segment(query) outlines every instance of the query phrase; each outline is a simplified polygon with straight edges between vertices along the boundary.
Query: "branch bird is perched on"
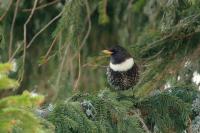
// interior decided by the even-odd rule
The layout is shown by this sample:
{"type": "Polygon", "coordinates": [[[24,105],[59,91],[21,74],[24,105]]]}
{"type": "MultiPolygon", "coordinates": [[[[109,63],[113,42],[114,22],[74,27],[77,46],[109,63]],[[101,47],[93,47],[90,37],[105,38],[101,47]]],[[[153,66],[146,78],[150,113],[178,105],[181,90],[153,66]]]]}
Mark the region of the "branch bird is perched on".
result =
{"type": "Polygon", "coordinates": [[[110,48],[111,49],[103,50],[102,52],[108,55],[110,55],[110,63],[107,69],[107,79],[112,88],[116,90],[126,90],[132,88],[137,82],[139,78],[138,66],[137,65],[132,57],[127,51],[127,50],[122,47],[118,45],[116,45],[110,48]]]}

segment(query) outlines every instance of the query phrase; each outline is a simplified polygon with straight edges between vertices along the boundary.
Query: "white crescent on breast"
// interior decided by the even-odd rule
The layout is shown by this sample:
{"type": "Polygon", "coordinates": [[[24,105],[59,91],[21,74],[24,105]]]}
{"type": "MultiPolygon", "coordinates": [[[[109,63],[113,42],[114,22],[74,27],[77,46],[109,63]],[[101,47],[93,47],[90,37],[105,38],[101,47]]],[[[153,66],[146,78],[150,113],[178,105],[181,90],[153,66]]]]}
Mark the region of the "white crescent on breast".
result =
{"type": "Polygon", "coordinates": [[[110,68],[114,71],[126,71],[130,69],[131,69],[134,64],[134,62],[133,58],[129,58],[127,59],[123,62],[119,64],[112,64],[110,61],[110,68]]]}

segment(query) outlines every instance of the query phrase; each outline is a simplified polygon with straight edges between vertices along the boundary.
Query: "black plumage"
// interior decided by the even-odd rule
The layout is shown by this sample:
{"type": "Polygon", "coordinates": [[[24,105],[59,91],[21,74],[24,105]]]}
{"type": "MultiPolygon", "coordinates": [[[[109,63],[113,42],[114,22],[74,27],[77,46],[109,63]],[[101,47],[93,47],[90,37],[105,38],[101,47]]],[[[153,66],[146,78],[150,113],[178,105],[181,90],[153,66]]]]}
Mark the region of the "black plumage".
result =
{"type": "MultiPolygon", "coordinates": [[[[121,71],[113,70],[111,67],[111,65],[108,66],[107,71],[107,76],[108,82],[114,90],[126,90],[132,88],[137,82],[139,78],[139,70],[137,65],[134,61],[132,65],[129,69],[125,70],[124,71],[122,67],[121,69],[122,69],[121,71]]],[[[110,54],[110,64],[117,65],[124,63],[127,59],[132,59],[131,55],[122,47],[118,45],[116,45],[111,48],[107,50],[104,50],[104,53],[110,54]]],[[[130,65],[129,63],[128,65],[130,65]]],[[[123,65],[122,66],[123,68],[123,65]]]]}
{"type": "Polygon", "coordinates": [[[139,76],[138,72],[138,68],[136,64],[129,70],[124,72],[120,72],[114,71],[109,67],[107,69],[107,78],[109,83],[112,87],[113,89],[118,90],[126,90],[131,88],[137,83],[139,76]]]}

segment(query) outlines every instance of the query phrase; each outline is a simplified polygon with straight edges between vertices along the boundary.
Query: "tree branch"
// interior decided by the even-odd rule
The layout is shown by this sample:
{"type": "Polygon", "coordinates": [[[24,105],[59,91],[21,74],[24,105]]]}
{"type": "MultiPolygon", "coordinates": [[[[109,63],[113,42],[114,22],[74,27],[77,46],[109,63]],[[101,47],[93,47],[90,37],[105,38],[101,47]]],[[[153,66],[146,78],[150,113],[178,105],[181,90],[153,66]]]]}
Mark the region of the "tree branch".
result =
{"type": "Polygon", "coordinates": [[[8,8],[7,9],[0,18],[0,21],[2,21],[7,14],[13,2],[13,0],[9,0],[8,8]]]}
{"type": "Polygon", "coordinates": [[[88,29],[86,35],[84,37],[82,42],[81,43],[79,48],[75,54],[72,58],[72,60],[77,56],[82,48],[86,42],[87,38],[88,39],[91,29],[92,25],[90,17],[90,9],[89,5],[88,0],[85,1],[85,2],[87,13],[88,27],[88,29]]]}
{"type": "Polygon", "coordinates": [[[36,33],[28,44],[26,48],[29,48],[34,41],[44,30],[56,20],[60,17],[61,17],[64,10],[61,12],[49,22],[38,32],[36,33]]]}
{"type": "Polygon", "coordinates": [[[73,91],[74,89],[75,93],[78,87],[81,75],[81,57],[79,52],[78,59],[78,68],[79,68],[78,72],[78,76],[74,84],[73,91]]]}
{"type": "Polygon", "coordinates": [[[10,35],[9,48],[8,55],[9,53],[8,57],[9,55],[9,60],[10,60],[12,52],[13,36],[13,34],[15,23],[15,21],[17,16],[19,4],[20,0],[17,0],[14,12],[14,14],[11,26],[10,35]]]}
{"type": "Polygon", "coordinates": [[[134,115],[138,118],[142,125],[144,130],[147,132],[145,133],[151,133],[144,121],[143,118],[139,115],[141,114],[139,109],[135,110],[133,110],[134,115]]]}
{"type": "Polygon", "coordinates": [[[25,63],[26,52],[27,38],[27,26],[31,19],[34,13],[38,0],[35,0],[32,10],[29,16],[24,25],[24,41],[23,56],[23,64],[22,67],[23,65],[22,69],[21,78],[19,81],[21,82],[23,80],[25,63]]]}
{"type": "MultiPolygon", "coordinates": [[[[55,0],[53,1],[43,5],[41,5],[35,8],[35,10],[37,10],[48,7],[49,6],[50,6],[59,2],[59,0],[55,0]]],[[[21,11],[26,12],[31,12],[33,10],[31,9],[24,9],[21,11]]]]}

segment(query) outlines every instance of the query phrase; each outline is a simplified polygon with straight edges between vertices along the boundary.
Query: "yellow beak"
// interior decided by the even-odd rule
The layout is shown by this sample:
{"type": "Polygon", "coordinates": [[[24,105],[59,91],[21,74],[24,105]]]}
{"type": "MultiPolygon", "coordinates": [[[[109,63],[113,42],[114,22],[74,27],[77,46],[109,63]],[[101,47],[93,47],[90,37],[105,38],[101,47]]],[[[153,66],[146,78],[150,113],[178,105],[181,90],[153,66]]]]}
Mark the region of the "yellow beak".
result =
{"type": "Polygon", "coordinates": [[[102,52],[107,55],[112,55],[113,52],[112,52],[108,50],[103,50],[102,52]]]}

